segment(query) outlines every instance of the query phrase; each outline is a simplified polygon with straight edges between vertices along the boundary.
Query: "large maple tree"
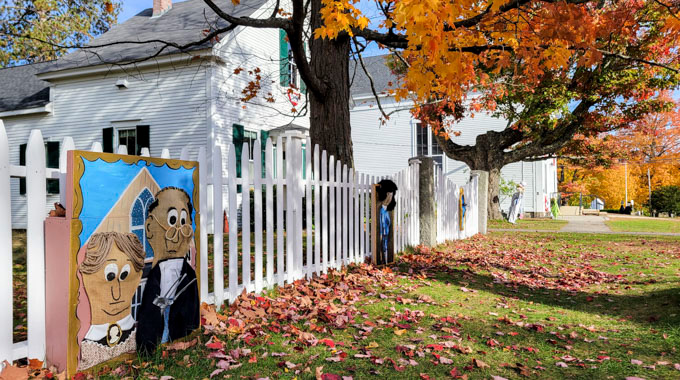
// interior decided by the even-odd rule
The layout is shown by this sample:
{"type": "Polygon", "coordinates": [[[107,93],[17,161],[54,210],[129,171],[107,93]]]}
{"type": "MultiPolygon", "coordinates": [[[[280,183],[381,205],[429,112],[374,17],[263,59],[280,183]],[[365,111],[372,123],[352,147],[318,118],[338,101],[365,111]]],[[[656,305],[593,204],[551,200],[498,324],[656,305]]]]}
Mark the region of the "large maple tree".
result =
{"type": "MultiPolygon", "coordinates": [[[[377,7],[379,15],[370,20],[364,12],[368,3],[355,0],[291,0],[289,12],[280,11],[278,1],[268,18],[231,17],[212,0],[204,0],[216,13],[233,24],[259,28],[280,28],[286,31],[298,69],[309,90],[312,141],[344,162],[352,162],[352,148],[349,118],[349,82],[348,65],[353,38],[365,44],[375,43],[395,53],[406,68],[400,86],[394,93],[398,99],[412,99],[418,106],[414,112],[440,130],[442,146],[449,156],[465,162],[473,169],[489,170],[491,175],[490,200],[497,200],[498,171],[506,163],[556,152],[575,134],[588,130],[605,130],[612,120],[605,120],[618,113],[632,119],[643,108],[630,102],[646,103],[655,88],[669,88],[678,77],[678,59],[676,53],[680,28],[677,5],[654,1],[523,0],[451,1],[394,0],[369,2],[377,7]],[[482,94],[472,106],[498,110],[519,117],[505,131],[488,133],[477,138],[479,149],[459,146],[447,138],[456,129],[447,122],[452,111],[460,108],[471,90],[482,94]],[[528,109],[512,108],[518,100],[524,100],[530,95],[534,104],[528,109]],[[303,48],[309,37],[309,50],[303,48]],[[485,157],[480,151],[491,153],[485,157]]],[[[492,218],[499,215],[497,202],[491,206],[492,218]]]]}

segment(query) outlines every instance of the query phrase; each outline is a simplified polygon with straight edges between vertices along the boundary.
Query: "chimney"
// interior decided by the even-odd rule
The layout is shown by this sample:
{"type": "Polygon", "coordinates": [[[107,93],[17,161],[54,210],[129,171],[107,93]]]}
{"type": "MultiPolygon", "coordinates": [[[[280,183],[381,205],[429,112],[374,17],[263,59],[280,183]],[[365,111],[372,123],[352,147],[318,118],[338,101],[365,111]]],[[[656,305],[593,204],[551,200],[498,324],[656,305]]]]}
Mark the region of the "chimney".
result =
{"type": "Polygon", "coordinates": [[[161,16],[165,13],[172,8],[172,0],[153,0],[153,12],[152,17],[157,17],[161,16]]]}

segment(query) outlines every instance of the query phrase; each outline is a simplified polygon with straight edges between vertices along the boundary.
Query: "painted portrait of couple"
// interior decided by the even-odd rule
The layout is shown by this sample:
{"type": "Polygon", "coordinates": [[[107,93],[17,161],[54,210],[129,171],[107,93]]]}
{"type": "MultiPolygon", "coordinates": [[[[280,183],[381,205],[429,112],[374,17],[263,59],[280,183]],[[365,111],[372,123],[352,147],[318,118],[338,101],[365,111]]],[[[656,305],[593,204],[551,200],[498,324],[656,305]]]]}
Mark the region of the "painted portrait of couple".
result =
{"type": "Polygon", "coordinates": [[[84,370],[127,353],[153,354],[158,346],[189,335],[200,326],[196,250],[197,186],[197,164],[184,161],[162,160],[125,156],[126,160],[116,159],[115,155],[99,153],[105,157],[94,158],[83,155],[78,191],[74,193],[82,198],[78,221],[83,225],[79,237],[83,243],[78,250],[76,275],[79,281],[76,297],[78,302],[73,314],[79,325],[75,338],[78,348],[77,370],[84,370]]]}

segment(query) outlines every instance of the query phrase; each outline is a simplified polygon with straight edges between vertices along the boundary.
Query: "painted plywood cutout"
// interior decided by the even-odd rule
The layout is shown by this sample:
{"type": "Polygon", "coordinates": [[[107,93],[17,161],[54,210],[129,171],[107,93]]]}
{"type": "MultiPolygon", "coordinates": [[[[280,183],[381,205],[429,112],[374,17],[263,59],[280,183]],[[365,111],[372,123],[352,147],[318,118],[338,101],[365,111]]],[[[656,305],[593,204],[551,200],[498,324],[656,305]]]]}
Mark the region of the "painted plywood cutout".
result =
{"type": "Polygon", "coordinates": [[[392,180],[383,180],[373,186],[371,196],[371,215],[373,216],[371,222],[372,244],[372,250],[373,254],[372,261],[373,265],[387,265],[393,263],[395,259],[394,242],[393,210],[396,206],[396,198],[397,186],[392,180]]]}
{"type": "Polygon", "coordinates": [[[67,215],[71,220],[71,245],[69,254],[71,273],[68,332],[68,373],[84,370],[127,353],[153,354],[157,345],[184,337],[199,327],[198,263],[196,255],[198,243],[198,166],[196,162],[75,151],[70,153],[69,162],[71,180],[67,192],[71,203],[67,215]]]}
{"type": "Polygon", "coordinates": [[[459,227],[462,232],[465,228],[465,226],[467,215],[467,206],[468,206],[466,202],[464,189],[461,186],[460,190],[459,203],[459,213],[458,211],[459,219],[459,227]]]}

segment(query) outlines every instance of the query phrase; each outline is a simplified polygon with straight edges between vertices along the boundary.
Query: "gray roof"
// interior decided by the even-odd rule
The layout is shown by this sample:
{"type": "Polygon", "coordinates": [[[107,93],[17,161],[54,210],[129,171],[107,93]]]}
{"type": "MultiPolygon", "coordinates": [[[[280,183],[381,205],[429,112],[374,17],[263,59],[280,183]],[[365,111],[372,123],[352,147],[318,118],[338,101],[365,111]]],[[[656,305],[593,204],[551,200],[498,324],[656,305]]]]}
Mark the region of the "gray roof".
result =
{"type": "Polygon", "coordinates": [[[46,62],[0,69],[0,112],[39,107],[46,105],[49,101],[49,83],[38,79],[35,74],[49,67],[54,62],[46,62]]]}
{"type": "MultiPolygon", "coordinates": [[[[203,0],[189,0],[181,2],[175,2],[169,11],[159,17],[152,18],[152,8],[146,9],[123,23],[115,26],[105,33],[92,41],[89,45],[98,46],[114,42],[130,42],[83,50],[78,50],[58,59],[55,66],[43,71],[47,72],[112,63],[135,61],[147,58],[156,54],[160,51],[159,57],[179,52],[179,50],[169,47],[161,51],[165,44],[159,42],[137,43],[156,39],[182,45],[200,40],[205,37],[204,30],[212,28],[222,28],[230,24],[220,18],[207,6],[203,0]]],[[[250,16],[264,5],[267,0],[244,0],[238,5],[234,6],[231,1],[223,1],[219,2],[220,7],[229,14],[236,17],[250,16]]],[[[201,45],[191,46],[187,51],[203,49],[212,47],[212,42],[207,42],[201,45]]],[[[152,0],[146,0],[151,4],[152,0]]]]}
{"type": "MultiPolygon", "coordinates": [[[[367,70],[370,74],[373,81],[376,92],[379,94],[388,90],[397,88],[399,84],[398,78],[386,64],[386,58],[390,55],[382,55],[370,57],[362,57],[367,70]]],[[[349,65],[351,86],[350,91],[352,95],[363,95],[372,94],[370,82],[363,68],[358,60],[351,60],[349,65]]]]}

